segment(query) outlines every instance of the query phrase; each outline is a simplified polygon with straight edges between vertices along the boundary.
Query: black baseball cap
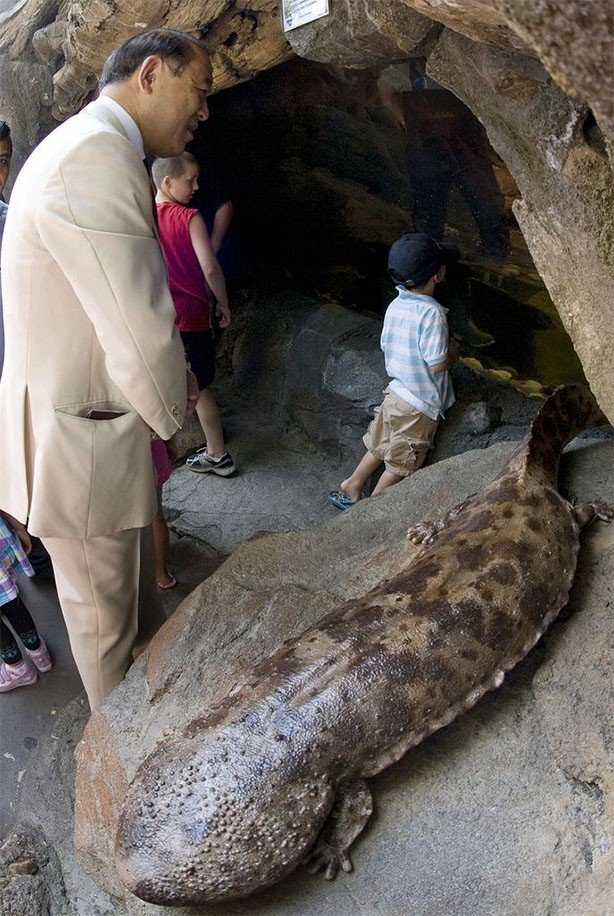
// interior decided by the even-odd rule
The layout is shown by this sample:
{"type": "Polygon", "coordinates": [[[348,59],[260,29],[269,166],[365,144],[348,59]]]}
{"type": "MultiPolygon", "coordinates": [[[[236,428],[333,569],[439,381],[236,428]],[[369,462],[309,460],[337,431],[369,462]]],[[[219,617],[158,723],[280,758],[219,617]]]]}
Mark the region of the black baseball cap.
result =
{"type": "Polygon", "coordinates": [[[388,270],[395,282],[403,282],[409,287],[421,287],[444,265],[448,265],[457,261],[460,256],[460,251],[457,246],[441,243],[432,238],[425,233],[407,233],[392,244],[388,259],[388,270]]]}

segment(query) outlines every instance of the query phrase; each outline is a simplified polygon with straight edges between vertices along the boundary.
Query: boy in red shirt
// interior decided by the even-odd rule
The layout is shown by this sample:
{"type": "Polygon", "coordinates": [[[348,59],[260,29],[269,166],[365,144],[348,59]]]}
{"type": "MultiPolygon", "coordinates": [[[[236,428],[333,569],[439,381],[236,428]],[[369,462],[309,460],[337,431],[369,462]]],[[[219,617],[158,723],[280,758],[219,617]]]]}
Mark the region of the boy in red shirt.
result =
{"type": "Polygon", "coordinates": [[[200,395],[196,411],[206,438],[206,446],[187,459],[186,465],[197,473],[212,472],[225,478],[236,470],[232,458],[226,449],[220,413],[209,387],[214,379],[214,345],[212,325],[212,311],[208,289],[215,295],[216,311],[220,328],[227,327],[231,319],[224,276],[213,250],[205,223],[198,210],[187,206],[198,187],[199,162],[190,154],[185,152],[178,157],[154,160],[152,174],[157,190],[156,201],[159,233],[168,274],[169,285],[177,315],[176,323],[181,335],[187,360],[198,381],[200,395]]]}

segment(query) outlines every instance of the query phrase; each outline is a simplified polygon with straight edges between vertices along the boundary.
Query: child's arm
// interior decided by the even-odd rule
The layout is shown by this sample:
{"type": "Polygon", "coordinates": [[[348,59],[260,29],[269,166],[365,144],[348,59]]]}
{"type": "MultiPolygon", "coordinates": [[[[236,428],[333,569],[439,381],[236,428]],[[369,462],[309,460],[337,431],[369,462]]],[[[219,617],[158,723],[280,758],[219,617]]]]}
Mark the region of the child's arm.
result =
{"type": "Polygon", "coordinates": [[[451,338],[448,345],[448,355],[445,361],[430,367],[435,372],[439,372],[447,370],[451,368],[458,362],[459,356],[459,344],[455,339],[451,338]]]}
{"type": "Polygon", "coordinates": [[[219,252],[233,217],[234,209],[231,201],[227,200],[220,205],[215,214],[211,236],[211,243],[216,257],[219,252]]]}
{"type": "Polygon", "coordinates": [[[449,338],[449,334],[447,322],[441,315],[431,312],[419,332],[419,349],[423,359],[433,372],[442,372],[448,370],[457,362],[459,354],[458,345],[455,340],[449,338]]]}
{"type": "Polygon", "coordinates": [[[26,554],[29,554],[32,548],[30,536],[24,524],[20,522],[8,513],[4,511],[0,511],[0,515],[13,531],[19,540],[26,554]]]}
{"type": "Polygon", "coordinates": [[[213,250],[205,223],[201,215],[196,213],[189,223],[189,232],[191,242],[207,283],[215,296],[217,301],[216,313],[218,314],[220,327],[225,328],[230,322],[230,312],[224,275],[213,250]]]}

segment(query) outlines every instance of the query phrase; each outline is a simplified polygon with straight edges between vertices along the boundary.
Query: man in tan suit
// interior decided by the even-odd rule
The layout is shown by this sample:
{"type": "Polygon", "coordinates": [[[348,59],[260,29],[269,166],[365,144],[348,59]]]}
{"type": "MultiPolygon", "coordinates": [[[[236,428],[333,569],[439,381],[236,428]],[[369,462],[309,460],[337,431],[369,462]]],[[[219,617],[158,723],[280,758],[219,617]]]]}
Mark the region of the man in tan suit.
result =
{"type": "Polygon", "coordinates": [[[92,708],[120,682],[131,662],[164,620],[154,583],[150,524],[157,508],[149,440],[152,430],[165,440],[173,436],[189,414],[198,394],[186,366],[154,222],[150,181],[143,159],[149,153],[164,157],[179,155],[208,111],[206,97],[212,83],[209,55],[199,42],[182,32],[155,30],[133,37],[111,55],[102,73],[100,98],[53,131],[32,154],[16,180],[4,236],[2,267],[6,352],[0,394],[0,507],[28,525],[31,532],[41,537],[53,560],[59,596],[76,661],[92,708]]]}

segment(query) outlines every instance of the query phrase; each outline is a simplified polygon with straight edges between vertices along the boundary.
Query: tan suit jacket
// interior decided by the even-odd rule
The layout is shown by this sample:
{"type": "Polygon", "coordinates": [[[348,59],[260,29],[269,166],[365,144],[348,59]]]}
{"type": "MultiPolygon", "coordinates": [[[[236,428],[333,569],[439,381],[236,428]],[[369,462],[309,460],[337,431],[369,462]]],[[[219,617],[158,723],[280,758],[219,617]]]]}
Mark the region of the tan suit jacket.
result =
{"type": "Polygon", "coordinates": [[[186,400],[185,361],[153,219],[151,190],[146,169],[113,112],[96,101],[52,132],[31,155],[15,182],[2,247],[2,283],[6,345],[5,363],[0,389],[0,507],[24,522],[28,516],[30,532],[43,537],[90,538],[147,525],[155,514],[156,504],[150,448],[150,429],[166,440],[181,426],[186,400]],[[120,412],[116,419],[88,419],[91,409],[120,412]]]}

